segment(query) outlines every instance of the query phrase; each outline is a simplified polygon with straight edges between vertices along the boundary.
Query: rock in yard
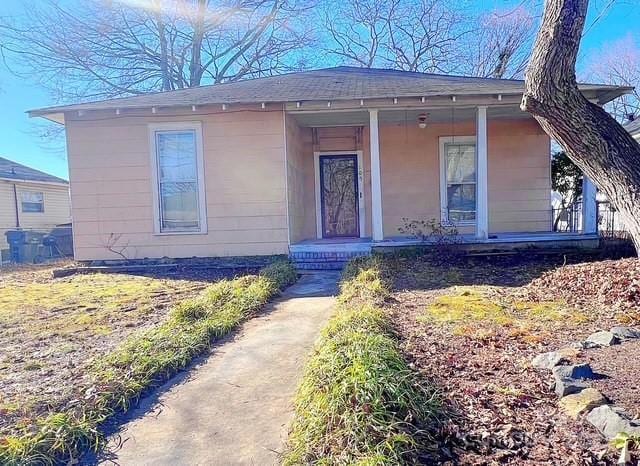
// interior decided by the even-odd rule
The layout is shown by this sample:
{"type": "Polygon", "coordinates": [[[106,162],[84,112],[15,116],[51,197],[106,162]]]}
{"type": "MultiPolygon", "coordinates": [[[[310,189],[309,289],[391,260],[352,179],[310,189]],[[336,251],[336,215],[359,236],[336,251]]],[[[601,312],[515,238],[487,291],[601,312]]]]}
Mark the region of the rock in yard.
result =
{"type": "Polygon", "coordinates": [[[554,351],[543,353],[536,356],[532,361],[532,367],[539,369],[546,369],[551,370],[561,362],[576,356],[579,351],[575,348],[568,347],[554,351]]]}
{"type": "Polygon", "coordinates": [[[581,364],[577,365],[573,365],[557,366],[553,368],[553,373],[556,379],[561,378],[584,379],[593,379],[595,375],[592,370],[589,364],[581,364]]]}
{"type": "Polygon", "coordinates": [[[635,339],[640,338],[640,330],[631,327],[625,326],[615,326],[610,329],[610,332],[616,337],[623,340],[628,339],[635,339]]]}
{"type": "Polygon", "coordinates": [[[575,419],[580,415],[604,404],[606,404],[606,400],[602,394],[597,390],[593,388],[586,388],[580,392],[563,397],[559,402],[560,406],[565,413],[575,419]]]}
{"type": "Polygon", "coordinates": [[[602,346],[610,346],[619,343],[619,339],[610,331],[599,331],[592,334],[586,339],[585,343],[593,345],[602,346]]]}
{"type": "Polygon", "coordinates": [[[636,421],[631,421],[619,410],[617,410],[608,405],[602,405],[590,411],[586,418],[588,422],[594,426],[602,435],[608,439],[613,439],[618,433],[623,432],[632,435],[640,435],[640,424],[636,421]]]}
{"type": "Polygon", "coordinates": [[[555,381],[555,393],[561,398],[571,394],[578,393],[589,387],[588,384],[583,381],[568,377],[560,377],[556,376],[555,381]]]}

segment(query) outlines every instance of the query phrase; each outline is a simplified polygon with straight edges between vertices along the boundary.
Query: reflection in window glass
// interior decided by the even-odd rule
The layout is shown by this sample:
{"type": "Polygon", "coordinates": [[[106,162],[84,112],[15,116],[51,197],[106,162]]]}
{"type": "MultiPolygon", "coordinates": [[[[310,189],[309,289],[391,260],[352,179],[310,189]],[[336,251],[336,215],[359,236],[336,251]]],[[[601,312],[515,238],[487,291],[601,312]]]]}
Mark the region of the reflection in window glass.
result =
{"type": "Polygon", "coordinates": [[[187,231],[200,229],[197,168],[196,134],[194,130],[186,130],[184,131],[166,131],[156,132],[156,141],[160,210],[160,228],[161,232],[170,231],[187,231]]]}
{"type": "Polygon", "coordinates": [[[476,165],[475,146],[470,144],[447,144],[445,147],[445,165],[447,185],[446,194],[447,192],[447,217],[449,221],[456,222],[465,222],[474,221],[476,217],[476,165]]]}

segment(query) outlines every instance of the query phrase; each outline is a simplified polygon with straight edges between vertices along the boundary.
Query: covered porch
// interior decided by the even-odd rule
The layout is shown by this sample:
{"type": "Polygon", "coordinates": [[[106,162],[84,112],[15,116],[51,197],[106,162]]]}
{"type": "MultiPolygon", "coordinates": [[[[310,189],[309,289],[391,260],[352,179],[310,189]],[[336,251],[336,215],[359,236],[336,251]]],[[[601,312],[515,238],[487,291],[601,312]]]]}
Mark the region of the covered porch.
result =
{"type": "Polygon", "coordinates": [[[425,243],[407,233],[407,222],[432,220],[457,231],[461,244],[515,244],[588,241],[597,240],[595,189],[589,181],[585,182],[583,226],[580,233],[553,233],[552,219],[549,138],[530,115],[520,111],[517,100],[496,95],[472,102],[452,96],[445,100],[427,105],[424,99],[401,102],[396,99],[378,105],[338,108],[332,103],[290,103],[286,112],[288,214],[290,230],[290,252],[297,253],[350,251],[356,254],[376,248],[404,247],[425,243]]]}

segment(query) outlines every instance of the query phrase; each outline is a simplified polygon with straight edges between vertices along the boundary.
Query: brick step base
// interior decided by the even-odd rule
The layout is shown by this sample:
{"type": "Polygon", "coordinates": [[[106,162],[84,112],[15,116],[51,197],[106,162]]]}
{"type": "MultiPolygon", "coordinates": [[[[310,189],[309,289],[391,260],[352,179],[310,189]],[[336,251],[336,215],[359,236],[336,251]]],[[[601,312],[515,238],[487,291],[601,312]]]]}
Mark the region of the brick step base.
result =
{"type": "Polygon", "coordinates": [[[289,256],[297,269],[302,270],[342,270],[348,261],[356,257],[367,256],[370,251],[358,250],[353,251],[292,251],[289,256]]]}

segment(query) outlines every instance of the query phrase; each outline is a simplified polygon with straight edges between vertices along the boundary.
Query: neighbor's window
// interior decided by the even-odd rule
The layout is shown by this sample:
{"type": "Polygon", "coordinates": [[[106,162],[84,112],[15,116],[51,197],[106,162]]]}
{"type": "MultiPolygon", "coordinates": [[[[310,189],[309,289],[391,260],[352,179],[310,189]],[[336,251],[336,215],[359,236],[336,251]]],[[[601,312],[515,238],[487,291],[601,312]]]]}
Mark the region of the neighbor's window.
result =
{"type": "Polygon", "coordinates": [[[445,144],[444,164],[446,181],[446,212],[448,221],[455,223],[473,222],[476,218],[476,167],[475,144],[451,144],[445,144]]]}
{"type": "Polygon", "coordinates": [[[154,134],[155,142],[155,155],[157,179],[157,189],[159,232],[202,232],[204,228],[204,216],[201,211],[203,202],[199,185],[202,181],[199,173],[201,169],[198,150],[198,143],[199,133],[195,127],[186,129],[155,130],[154,134]]]}
{"type": "Polygon", "coordinates": [[[44,213],[44,196],[43,192],[21,192],[21,208],[23,213],[44,213]]]}

